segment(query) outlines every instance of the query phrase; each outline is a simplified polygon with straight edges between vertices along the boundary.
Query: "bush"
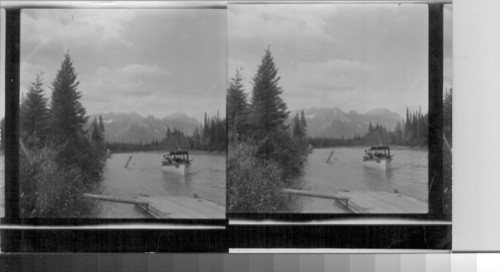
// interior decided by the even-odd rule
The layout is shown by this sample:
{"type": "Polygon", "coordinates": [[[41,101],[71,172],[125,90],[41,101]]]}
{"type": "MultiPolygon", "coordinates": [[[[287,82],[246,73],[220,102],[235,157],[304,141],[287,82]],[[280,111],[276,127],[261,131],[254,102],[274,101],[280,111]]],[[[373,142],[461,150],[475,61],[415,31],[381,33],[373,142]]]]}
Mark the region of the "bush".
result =
{"type": "Polygon", "coordinates": [[[60,150],[44,147],[39,149],[34,149],[30,150],[31,164],[24,154],[20,154],[19,184],[20,188],[20,213],[21,217],[26,217],[37,218],[39,217],[52,218],[90,217],[95,206],[93,201],[82,198],[83,193],[92,191],[92,185],[87,182],[86,176],[80,168],[74,165],[61,165],[56,162],[60,150]]]}
{"type": "Polygon", "coordinates": [[[286,129],[280,128],[268,134],[268,136],[259,142],[258,146],[257,155],[258,158],[267,160],[271,160],[277,163],[278,168],[282,170],[282,179],[288,181],[290,187],[292,182],[291,181],[302,175],[303,169],[303,164],[307,157],[307,149],[302,150],[294,141],[286,129]]]}
{"type": "Polygon", "coordinates": [[[230,144],[228,155],[228,159],[227,170],[228,176],[227,180],[228,212],[289,212],[293,209],[296,197],[281,193],[281,189],[286,187],[283,181],[283,172],[280,168],[278,163],[271,160],[260,159],[256,157],[257,146],[248,141],[235,141],[230,144]]]}
{"type": "Polygon", "coordinates": [[[101,180],[102,166],[102,160],[104,156],[103,148],[99,149],[91,145],[85,137],[77,137],[75,138],[71,138],[62,145],[60,146],[52,146],[51,148],[60,150],[56,156],[56,160],[59,165],[65,165],[71,167],[79,168],[83,176],[84,182],[88,184],[95,183],[101,180]]]}

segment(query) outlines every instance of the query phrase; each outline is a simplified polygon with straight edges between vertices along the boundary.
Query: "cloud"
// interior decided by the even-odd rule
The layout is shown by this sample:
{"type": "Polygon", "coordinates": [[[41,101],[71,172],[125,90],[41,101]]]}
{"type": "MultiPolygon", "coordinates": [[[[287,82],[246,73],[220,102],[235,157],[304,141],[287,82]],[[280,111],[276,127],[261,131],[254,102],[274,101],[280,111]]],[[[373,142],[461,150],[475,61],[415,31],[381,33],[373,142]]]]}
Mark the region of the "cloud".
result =
{"type": "Polygon", "coordinates": [[[236,66],[243,66],[244,83],[248,94],[251,90],[251,77],[255,74],[266,46],[270,45],[278,73],[281,78],[279,83],[284,89],[283,98],[291,109],[309,107],[342,107],[346,110],[353,109],[362,112],[378,107],[384,107],[404,113],[405,107],[416,107],[427,103],[427,84],[428,10],[426,5],[389,5],[331,4],[297,5],[278,4],[274,5],[256,5],[230,5],[228,12],[228,43],[229,47],[228,78],[233,77],[236,66]]]}
{"type": "Polygon", "coordinates": [[[124,24],[134,18],[134,13],[130,10],[75,10],[77,9],[63,10],[54,9],[46,10],[34,10],[28,9],[22,11],[21,26],[22,30],[21,35],[22,45],[27,52],[23,52],[25,58],[38,53],[38,51],[46,51],[55,50],[59,52],[68,48],[78,51],[82,50],[94,52],[113,48],[113,50],[126,49],[134,49],[134,45],[123,37],[126,30],[124,24]]]}
{"type": "Polygon", "coordinates": [[[368,70],[368,67],[360,61],[356,61],[340,59],[331,59],[320,63],[314,63],[308,62],[298,64],[294,70],[290,74],[290,85],[294,85],[303,90],[314,93],[316,91],[328,90],[333,91],[340,91],[351,90],[355,88],[368,70]]]}
{"type": "Polygon", "coordinates": [[[332,5],[234,5],[230,5],[228,12],[228,36],[232,39],[240,39],[244,41],[254,40],[258,34],[257,38],[261,41],[267,42],[271,40],[279,40],[285,42],[293,40],[296,41],[300,39],[319,38],[331,43],[337,43],[336,38],[324,31],[329,23],[328,18],[334,14],[336,8],[332,5]]]}
{"type": "Polygon", "coordinates": [[[164,89],[169,75],[169,72],[162,68],[155,65],[133,64],[128,64],[118,68],[101,67],[97,69],[95,75],[91,75],[81,79],[89,83],[90,87],[95,95],[99,96],[103,93],[118,95],[122,95],[135,97],[140,96],[147,96],[164,89]],[[92,80],[93,77],[97,80],[92,80]]]}

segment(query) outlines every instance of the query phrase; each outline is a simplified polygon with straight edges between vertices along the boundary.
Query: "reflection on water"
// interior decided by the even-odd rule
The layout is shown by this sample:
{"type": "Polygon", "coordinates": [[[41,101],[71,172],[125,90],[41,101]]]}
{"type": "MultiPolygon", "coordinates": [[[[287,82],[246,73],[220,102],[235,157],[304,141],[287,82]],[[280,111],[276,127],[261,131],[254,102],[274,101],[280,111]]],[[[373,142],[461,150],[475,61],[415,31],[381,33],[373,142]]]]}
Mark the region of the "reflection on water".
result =
{"type": "MultiPolygon", "coordinates": [[[[119,197],[134,198],[141,194],[156,196],[196,196],[215,203],[225,207],[226,195],[225,196],[226,160],[225,154],[215,153],[193,153],[189,155],[193,161],[187,172],[186,176],[161,171],[161,153],[154,153],[140,153],[114,154],[112,158],[108,160],[104,169],[104,179],[102,183],[101,194],[119,197]],[[130,155],[133,156],[128,168],[124,167],[130,155]]],[[[145,216],[142,211],[130,205],[107,202],[100,202],[100,217],[105,218],[111,217],[118,218],[133,218],[145,216]]]]}
{"type": "MultiPolygon", "coordinates": [[[[309,190],[320,191],[326,193],[330,192],[332,193],[343,190],[360,191],[377,191],[394,192],[394,190],[422,201],[427,202],[428,196],[428,153],[426,150],[399,148],[390,151],[395,154],[390,170],[386,172],[376,169],[370,168],[363,166],[362,158],[364,148],[327,148],[323,149],[315,149],[313,153],[309,155],[305,168],[304,180],[305,188],[309,190]],[[326,162],[332,150],[334,152],[329,162],[326,162]]],[[[302,197],[302,203],[304,210],[311,211],[313,205],[315,209],[322,209],[326,210],[331,209],[331,201],[324,201],[326,206],[318,205],[317,201],[310,198],[302,197]]]]}

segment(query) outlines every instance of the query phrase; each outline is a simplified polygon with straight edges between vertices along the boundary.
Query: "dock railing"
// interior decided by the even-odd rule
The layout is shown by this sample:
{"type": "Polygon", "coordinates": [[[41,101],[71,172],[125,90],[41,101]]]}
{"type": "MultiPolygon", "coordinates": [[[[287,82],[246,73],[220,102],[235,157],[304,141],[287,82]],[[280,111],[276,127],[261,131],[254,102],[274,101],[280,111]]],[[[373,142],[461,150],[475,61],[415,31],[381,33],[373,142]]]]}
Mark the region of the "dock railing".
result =
{"type": "Polygon", "coordinates": [[[345,208],[354,213],[357,213],[358,211],[349,205],[349,202],[350,198],[348,197],[331,194],[325,194],[316,192],[301,190],[285,188],[286,189],[282,189],[282,192],[287,194],[291,194],[304,196],[315,197],[319,198],[332,199],[345,206],[345,208]]]}

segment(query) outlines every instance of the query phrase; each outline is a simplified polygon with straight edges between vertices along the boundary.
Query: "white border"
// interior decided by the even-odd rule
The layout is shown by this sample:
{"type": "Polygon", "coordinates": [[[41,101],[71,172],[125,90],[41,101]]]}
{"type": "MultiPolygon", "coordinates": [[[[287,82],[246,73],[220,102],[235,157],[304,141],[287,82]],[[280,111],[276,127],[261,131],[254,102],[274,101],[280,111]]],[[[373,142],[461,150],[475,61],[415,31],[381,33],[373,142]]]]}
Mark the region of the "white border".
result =
{"type": "Polygon", "coordinates": [[[351,249],[347,248],[327,249],[320,248],[304,249],[299,249],[295,248],[291,249],[287,248],[263,249],[243,248],[230,248],[228,253],[243,254],[253,253],[280,254],[300,253],[317,254],[329,254],[333,253],[340,254],[338,253],[351,254],[357,254],[361,253],[378,254],[390,253],[395,254],[407,254],[438,253],[450,253],[450,250],[433,250],[411,249],[351,249]]]}
{"type": "Polygon", "coordinates": [[[202,9],[212,9],[210,8],[226,9],[227,5],[227,1],[0,1],[0,8],[25,8],[48,9],[56,8],[57,9],[71,9],[75,8],[80,9],[115,9],[119,8],[130,9],[144,9],[153,8],[176,9],[191,9],[195,8],[202,9]]]}
{"type": "Polygon", "coordinates": [[[86,230],[109,229],[153,229],[157,230],[168,229],[178,229],[182,230],[197,229],[226,229],[226,226],[196,225],[187,225],[167,224],[169,223],[161,224],[160,223],[154,224],[131,223],[133,224],[103,224],[99,225],[77,226],[53,226],[47,225],[43,226],[29,225],[5,225],[7,224],[0,225],[0,230],[5,229],[11,229],[20,230],[24,229],[35,230],[48,230],[46,229],[55,230],[68,230],[72,229],[77,230],[86,230]]]}
{"type": "MultiPolygon", "coordinates": [[[[229,225],[452,225],[452,222],[448,221],[436,220],[409,219],[391,218],[356,218],[354,219],[346,219],[324,220],[298,221],[284,221],[270,220],[254,221],[250,220],[230,219],[229,221],[229,225]]],[[[306,214],[299,214],[302,215],[308,215],[306,214]]]]}

